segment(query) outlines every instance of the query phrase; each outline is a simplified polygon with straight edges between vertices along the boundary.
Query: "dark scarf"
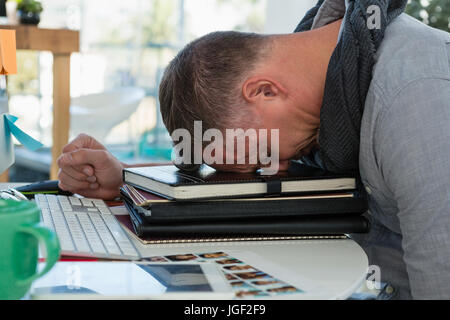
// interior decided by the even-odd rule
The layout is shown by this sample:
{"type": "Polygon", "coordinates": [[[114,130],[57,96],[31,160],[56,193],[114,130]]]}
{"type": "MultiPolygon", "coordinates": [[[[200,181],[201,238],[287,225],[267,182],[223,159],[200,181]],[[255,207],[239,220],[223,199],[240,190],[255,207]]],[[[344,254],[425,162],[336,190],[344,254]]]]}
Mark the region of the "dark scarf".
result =
{"type": "MultiPolygon", "coordinates": [[[[366,97],[372,80],[372,72],[375,62],[375,55],[383,40],[387,26],[404,11],[408,0],[350,0],[344,19],[344,28],[336,48],[331,58],[328,70],[323,103],[319,136],[319,148],[314,158],[318,155],[320,159],[320,166],[329,171],[339,173],[358,173],[359,165],[360,135],[362,118],[364,110],[366,97]],[[372,5],[377,5],[381,10],[381,28],[370,30],[367,26],[368,17],[367,8],[372,5]]],[[[315,17],[325,0],[319,0],[318,4],[308,12],[294,32],[299,32],[311,30],[315,17]]]]}

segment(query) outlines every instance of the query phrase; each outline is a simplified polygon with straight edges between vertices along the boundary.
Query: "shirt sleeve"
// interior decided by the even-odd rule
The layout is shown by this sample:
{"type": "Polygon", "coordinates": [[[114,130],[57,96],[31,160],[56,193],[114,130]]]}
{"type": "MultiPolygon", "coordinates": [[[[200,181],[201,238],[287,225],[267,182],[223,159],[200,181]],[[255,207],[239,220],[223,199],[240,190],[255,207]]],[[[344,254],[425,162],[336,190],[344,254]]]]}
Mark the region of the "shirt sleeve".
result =
{"type": "Polygon", "coordinates": [[[396,201],[402,237],[403,258],[406,265],[413,299],[435,299],[450,298],[450,81],[445,79],[423,79],[412,83],[399,93],[392,103],[380,116],[374,142],[379,168],[385,182],[396,201]]]}

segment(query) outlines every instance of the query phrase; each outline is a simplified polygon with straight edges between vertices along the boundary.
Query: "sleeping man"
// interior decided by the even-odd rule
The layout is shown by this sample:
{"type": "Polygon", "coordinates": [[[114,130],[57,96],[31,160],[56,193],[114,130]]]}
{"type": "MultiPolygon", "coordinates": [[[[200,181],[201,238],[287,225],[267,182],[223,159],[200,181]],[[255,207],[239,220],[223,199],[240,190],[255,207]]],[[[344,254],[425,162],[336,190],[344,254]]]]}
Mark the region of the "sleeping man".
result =
{"type": "MultiPolygon", "coordinates": [[[[161,111],[167,128],[171,133],[181,128],[193,133],[195,123],[201,121],[203,131],[214,129],[221,132],[235,128],[276,131],[278,136],[277,142],[268,144],[272,153],[277,152],[279,170],[285,170],[291,161],[299,160],[335,173],[354,173],[359,175],[369,198],[369,217],[372,223],[370,234],[352,237],[366,250],[371,264],[380,267],[382,281],[395,288],[394,299],[450,299],[450,161],[450,34],[426,26],[403,13],[407,0],[320,0],[301,22],[293,34],[277,35],[262,35],[232,32],[212,33],[187,45],[170,64],[161,83],[160,96],[161,111]]],[[[121,171],[126,165],[118,161],[101,145],[92,138],[82,135],[66,147],[60,159],[60,187],[89,197],[115,198],[122,183],[121,171]]],[[[241,162],[212,165],[220,170],[242,172],[254,171],[263,166],[260,162],[250,163],[241,162]]],[[[244,158],[250,159],[252,150],[247,149],[244,158]]]]}

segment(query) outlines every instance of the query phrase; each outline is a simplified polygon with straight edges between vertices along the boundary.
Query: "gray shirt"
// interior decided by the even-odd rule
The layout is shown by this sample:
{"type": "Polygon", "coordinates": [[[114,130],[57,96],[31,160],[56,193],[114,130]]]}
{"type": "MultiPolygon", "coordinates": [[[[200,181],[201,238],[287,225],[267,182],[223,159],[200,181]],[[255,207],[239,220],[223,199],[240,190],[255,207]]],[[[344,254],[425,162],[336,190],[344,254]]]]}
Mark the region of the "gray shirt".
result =
{"type": "Polygon", "coordinates": [[[369,204],[372,227],[370,234],[357,239],[367,252],[371,264],[380,266],[382,279],[396,288],[400,299],[414,298],[419,299],[450,298],[450,34],[433,29],[404,14],[388,27],[383,43],[378,52],[372,83],[367,97],[362,125],[360,161],[361,175],[369,195],[369,204]]]}
{"type": "MultiPolygon", "coordinates": [[[[372,82],[366,101],[364,116],[362,122],[360,164],[362,180],[369,194],[369,217],[372,223],[372,229],[368,235],[353,235],[354,239],[365,249],[371,265],[378,265],[381,270],[381,280],[388,283],[396,289],[395,299],[421,299],[450,298],[450,34],[431,28],[404,14],[392,22],[387,29],[382,45],[378,51],[372,82]]],[[[315,22],[315,28],[342,17],[345,12],[345,0],[326,0],[315,22]]]]}

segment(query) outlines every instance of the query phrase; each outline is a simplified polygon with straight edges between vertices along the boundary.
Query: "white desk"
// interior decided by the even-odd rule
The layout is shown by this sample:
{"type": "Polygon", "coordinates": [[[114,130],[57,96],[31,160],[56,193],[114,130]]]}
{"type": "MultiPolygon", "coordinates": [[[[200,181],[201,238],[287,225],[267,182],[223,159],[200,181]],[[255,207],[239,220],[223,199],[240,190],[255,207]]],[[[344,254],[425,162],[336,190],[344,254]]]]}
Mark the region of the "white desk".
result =
{"type": "MultiPolygon", "coordinates": [[[[137,248],[143,256],[159,256],[188,253],[216,252],[223,251],[281,280],[304,289],[305,282],[317,288],[305,295],[291,296],[296,299],[346,299],[361,287],[366,276],[368,265],[368,259],[365,253],[357,243],[351,240],[331,240],[263,242],[217,243],[179,245],[181,244],[143,246],[140,242],[134,240],[137,248]]],[[[0,189],[6,188],[6,184],[0,184],[0,189]]],[[[290,299],[289,294],[282,299],[290,299]]],[[[113,211],[120,213],[121,209],[113,211]]]]}
{"type": "MultiPolygon", "coordinates": [[[[309,291],[307,295],[291,297],[297,299],[318,299],[322,300],[337,299],[346,299],[360,288],[367,275],[368,259],[365,253],[357,243],[352,240],[314,240],[310,241],[251,242],[175,245],[158,245],[144,246],[135,242],[140,252],[145,256],[157,256],[188,253],[225,252],[280,280],[304,289],[306,280],[317,287],[314,293],[309,291]]],[[[289,299],[289,296],[284,296],[283,299],[289,299]]]]}

